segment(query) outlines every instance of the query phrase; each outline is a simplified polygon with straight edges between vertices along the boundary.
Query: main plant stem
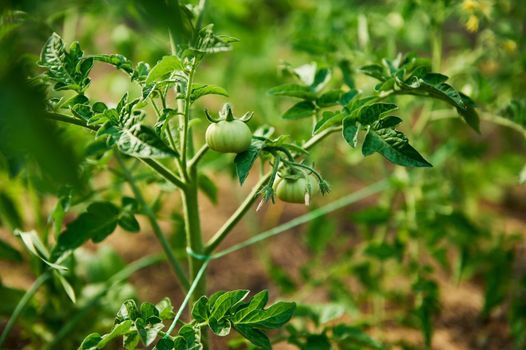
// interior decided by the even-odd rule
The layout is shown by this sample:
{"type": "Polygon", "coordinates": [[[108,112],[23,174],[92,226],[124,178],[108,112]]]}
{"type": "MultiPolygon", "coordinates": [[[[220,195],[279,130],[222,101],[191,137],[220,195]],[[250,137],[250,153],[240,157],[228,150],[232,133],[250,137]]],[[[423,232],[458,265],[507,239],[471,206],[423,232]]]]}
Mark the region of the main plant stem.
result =
{"type": "MultiPolygon", "coordinates": [[[[186,235],[187,247],[189,248],[188,259],[189,275],[192,281],[198,277],[197,274],[204,262],[196,257],[204,253],[204,247],[201,228],[199,210],[198,191],[197,176],[197,172],[195,168],[190,169],[188,186],[183,193],[183,201],[186,235]]],[[[193,305],[202,295],[206,295],[206,271],[205,269],[203,278],[201,278],[196,286],[195,290],[190,299],[190,311],[193,305]]],[[[210,350],[207,330],[203,331],[201,340],[203,345],[204,350],[210,350]]]]}

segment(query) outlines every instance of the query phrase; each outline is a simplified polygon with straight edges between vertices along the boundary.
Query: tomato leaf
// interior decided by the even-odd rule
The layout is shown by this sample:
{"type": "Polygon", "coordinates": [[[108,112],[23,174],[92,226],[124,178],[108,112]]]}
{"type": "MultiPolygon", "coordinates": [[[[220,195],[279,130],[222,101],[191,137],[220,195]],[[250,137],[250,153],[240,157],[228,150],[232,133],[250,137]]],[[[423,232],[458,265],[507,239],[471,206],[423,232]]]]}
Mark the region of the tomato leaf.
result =
{"type": "Polygon", "coordinates": [[[124,56],[120,54],[100,54],[98,55],[88,56],[94,60],[106,63],[114,66],[118,69],[122,70],[129,74],[133,74],[133,69],[132,62],[124,56]]]}
{"type": "Polygon", "coordinates": [[[236,155],[234,162],[236,170],[237,175],[241,185],[242,185],[248,176],[249,172],[265,144],[263,141],[253,138],[251,144],[247,150],[236,155]]]}
{"type": "Polygon", "coordinates": [[[365,157],[375,152],[382,154],[387,159],[393,163],[404,166],[427,167],[433,166],[428,162],[411,146],[403,133],[399,131],[390,128],[376,129],[371,128],[365,138],[362,148],[362,152],[365,157]]]}
{"type": "Polygon", "coordinates": [[[173,55],[171,56],[165,56],[154,65],[151,69],[145,81],[148,85],[155,81],[175,71],[183,71],[183,66],[181,62],[177,56],[173,55]]]}
{"type": "Polygon", "coordinates": [[[228,93],[224,88],[217,86],[205,84],[192,84],[192,88],[190,97],[192,102],[203,96],[213,94],[217,95],[228,96],[228,93]]]}
{"type": "Polygon", "coordinates": [[[269,89],[268,94],[275,96],[285,96],[301,98],[302,99],[313,100],[316,98],[316,94],[308,87],[303,85],[295,84],[285,84],[269,89]]]}
{"type": "Polygon", "coordinates": [[[65,231],[60,234],[58,238],[57,243],[52,253],[52,257],[56,258],[66,251],[75,249],[79,247],[84,243],[90,239],[94,242],[101,242],[116,229],[119,218],[119,208],[108,202],[94,202],[88,206],[87,211],[81,214],[73,221],[68,224],[65,231]]]}
{"type": "Polygon", "coordinates": [[[383,66],[377,64],[374,64],[365,66],[359,68],[359,72],[360,71],[365,74],[381,81],[385,81],[388,78],[385,72],[385,70],[383,66]]]}
{"type": "Polygon", "coordinates": [[[116,141],[117,146],[122,153],[139,158],[157,158],[178,157],[178,153],[167,146],[154,131],[154,130],[147,126],[142,124],[137,124],[129,128],[125,128],[119,129],[119,136],[116,141]]]}
{"type": "Polygon", "coordinates": [[[74,90],[80,93],[86,89],[90,82],[88,75],[93,65],[93,58],[84,59],[82,51],[78,42],[72,43],[68,51],[65,47],[63,40],[57,33],[52,33],[44,45],[40,55],[39,65],[47,69],[46,75],[51,81],[55,82],[54,90],[74,90]]]}
{"type": "Polygon", "coordinates": [[[350,118],[346,118],[343,122],[343,128],[342,130],[343,136],[346,142],[354,148],[358,147],[357,146],[358,140],[358,136],[359,128],[355,119],[350,118]]]}
{"type": "Polygon", "coordinates": [[[358,110],[357,114],[360,122],[364,125],[369,125],[378,120],[382,116],[387,113],[391,112],[399,108],[397,105],[392,103],[376,103],[369,105],[367,105],[358,110]]]}
{"type": "Polygon", "coordinates": [[[268,337],[264,332],[259,329],[247,326],[241,325],[236,325],[235,328],[242,336],[248,340],[253,344],[265,350],[271,350],[272,348],[270,341],[268,337]]]}
{"type": "Polygon", "coordinates": [[[287,110],[282,116],[283,119],[292,120],[306,118],[310,117],[315,113],[316,107],[313,102],[309,101],[302,101],[297,103],[287,110]]]}

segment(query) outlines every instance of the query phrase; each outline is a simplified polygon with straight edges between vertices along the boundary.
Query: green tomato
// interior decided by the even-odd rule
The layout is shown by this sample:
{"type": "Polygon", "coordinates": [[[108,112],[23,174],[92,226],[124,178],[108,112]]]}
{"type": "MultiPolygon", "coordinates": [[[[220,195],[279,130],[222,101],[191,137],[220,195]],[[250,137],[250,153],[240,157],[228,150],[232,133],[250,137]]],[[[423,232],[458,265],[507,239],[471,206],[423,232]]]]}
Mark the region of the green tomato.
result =
{"type": "Polygon", "coordinates": [[[308,198],[317,193],[317,182],[313,176],[308,176],[307,179],[303,178],[293,179],[285,178],[277,180],[275,184],[275,189],[277,197],[281,200],[285,202],[294,203],[303,203],[308,204],[308,200],[305,195],[308,194],[308,198]]]}
{"type": "Polygon", "coordinates": [[[212,150],[223,153],[240,153],[247,150],[251,144],[252,134],[248,126],[243,122],[239,120],[228,121],[224,120],[216,123],[213,123],[207,128],[205,137],[208,145],[212,150]]]}

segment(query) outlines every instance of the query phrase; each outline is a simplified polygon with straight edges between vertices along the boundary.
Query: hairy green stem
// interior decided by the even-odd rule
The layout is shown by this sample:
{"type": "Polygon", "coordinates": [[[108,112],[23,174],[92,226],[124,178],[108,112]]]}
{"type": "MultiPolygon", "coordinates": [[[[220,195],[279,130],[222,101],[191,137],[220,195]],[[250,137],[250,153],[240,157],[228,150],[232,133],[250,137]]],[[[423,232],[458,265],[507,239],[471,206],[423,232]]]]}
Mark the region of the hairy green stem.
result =
{"type": "Polygon", "coordinates": [[[209,241],[206,248],[205,253],[209,254],[215,250],[219,244],[223,241],[233,228],[234,228],[247,212],[257,199],[258,195],[260,191],[271,177],[271,172],[269,172],[264,175],[254,187],[250,193],[243,202],[232,215],[225,223],[209,241]]]}
{"type": "Polygon", "coordinates": [[[193,168],[197,166],[198,163],[201,159],[207,152],[209,150],[209,146],[205,143],[198,151],[190,161],[189,160],[188,166],[189,168],[193,168]]]}
{"type": "Polygon", "coordinates": [[[158,162],[153,159],[145,158],[140,158],[141,161],[157,171],[157,173],[166,179],[174,185],[184,190],[186,188],[187,184],[184,182],[171,171],[162,164],[158,162]]]}
{"type": "Polygon", "coordinates": [[[210,261],[206,260],[202,264],[196,275],[194,280],[188,291],[175,316],[170,326],[165,335],[166,338],[173,332],[183,312],[193,295],[199,283],[204,275],[209,262],[210,261]]]}
{"type": "Polygon", "coordinates": [[[0,337],[0,348],[6,339],[9,333],[13,327],[16,321],[26,306],[27,304],[38,290],[51,276],[50,272],[48,271],[38,277],[30,288],[26,292],[22,297],[16,306],[14,311],[7,323],[0,337]]]}
{"type": "Polygon", "coordinates": [[[56,113],[49,113],[45,116],[49,119],[63,122],[83,127],[89,129],[93,131],[97,131],[99,128],[98,126],[90,125],[88,125],[85,121],[69,116],[56,113]]]}
{"type": "MultiPolygon", "coordinates": [[[[189,250],[201,255],[204,251],[199,211],[197,176],[197,169],[194,168],[190,170],[190,181],[187,187],[183,193],[183,199],[184,215],[186,234],[186,243],[189,250]]],[[[201,260],[190,254],[188,254],[189,275],[194,286],[195,293],[188,297],[190,301],[190,307],[192,307],[199,297],[206,294],[206,278],[201,278],[201,274],[206,274],[206,264],[201,260]]],[[[201,336],[201,340],[205,350],[211,349],[208,338],[208,332],[204,331],[201,336]]]]}
{"type": "Polygon", "coordinates": [[[136,199],[141,207],[143,212],[148,218],[155,235],[162,247],[167,257],[169,263],[177,277],[184,291],[188,290],[190,285],[181,265],[175,256],[172,248],[166,238],[160,227],[154,212],[144,199],[144,198],[132,175],[127,168],[125,163],[120,156],[116,152],[116,157],[120,165],[123,170],[123,174],[130,186],[134,194],[136,199]]]}

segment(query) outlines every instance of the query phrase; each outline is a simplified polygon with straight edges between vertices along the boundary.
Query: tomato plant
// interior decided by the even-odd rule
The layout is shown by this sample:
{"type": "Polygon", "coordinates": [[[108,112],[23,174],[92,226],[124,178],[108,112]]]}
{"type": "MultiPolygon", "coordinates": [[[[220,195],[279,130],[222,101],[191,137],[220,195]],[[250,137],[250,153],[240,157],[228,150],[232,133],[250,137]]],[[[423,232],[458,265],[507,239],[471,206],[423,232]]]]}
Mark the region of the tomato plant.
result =
{"type": "MultiPolygon", "coordinates": [[[[411,1],[368,3],[339,0],[254,2],[229,1],[92,2],[65,6],[57,1],[8,3],[2,9],[0,41],[5,49],[0,54],[0,100],[3,106],[0,122],[0,233],[0,256],[3,260],[0,293],[4,301],[0,346],[46,349],[98,349],[116,347],[118,340],[125,349],[270,349],[279,342],[298,349],[434,349],[437,327],[457,322],[458,314],[506,329],[506,342],[495,346],[522,349],[526,341],[525,275],[516,256],[524,240],[523,211],[525,112],[523,68],[526,53],[514,28],[524,24],[524,10],[519,1],[411,1]],[[169,287],[159,300],[139,302],[160,279],[169,287]],[[447,292],[461,286],[474,293],[473,298],[458,306],[447,292]],[[11,284],[9,270],[22,266],[28,284],[11,284]],[[134,243],[137,249],[124,257],[119,254],[134,243]],[[406,329],[420,331],[408,340],[406,329]],[[230,273],[228,259],[238,259],[230,273]],[[160,268],[161,277],[149,272],[160,268]],[[303,235],[283,235],[294,230],[303,235]]],[[[470,332],[466,347],[493,346],[490,327],[470,332]]]]}

